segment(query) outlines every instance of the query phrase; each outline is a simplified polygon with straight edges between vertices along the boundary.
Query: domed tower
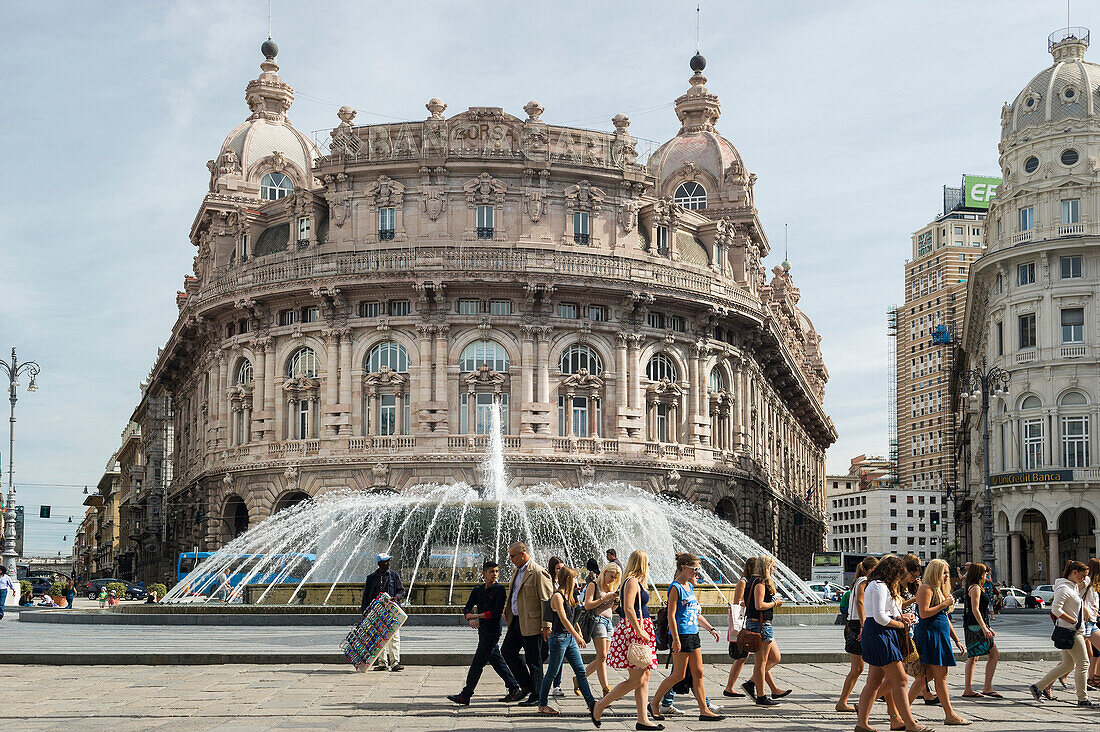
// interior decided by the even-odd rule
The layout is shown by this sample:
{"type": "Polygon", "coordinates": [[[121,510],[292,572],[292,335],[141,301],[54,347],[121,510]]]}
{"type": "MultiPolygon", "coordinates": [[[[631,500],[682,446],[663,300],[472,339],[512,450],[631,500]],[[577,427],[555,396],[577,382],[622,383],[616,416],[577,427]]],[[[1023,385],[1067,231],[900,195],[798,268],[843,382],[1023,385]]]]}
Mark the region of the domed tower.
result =
{"type": "Polygon", "coordinates": [[[960,390],[976,395],[969,399],[972,448],[969,493],[973,513],[963,554],[997,557],[999,578],[1018,585],[1048,583],[1067,558],[1086,558],[1096,551],[1094,527],[1100,522],[1100,496],[1095,477],[1098,466],[1096,410],[1100,392],[1095,376],[1100,360],[1100,332],[1095,299],[1100,277],[1100,65],[1084,60],[1090,34],[1085,28],[1067,28],[1051,34],[1047,43],[1054,62],[1030,80],[1001,113],[1000,162],[1004,181],[991,205],[986,231],[987,251],[970,268],[963,347],[970,364],[1002,367],[1008,374],[1008,394],[989,396],[989,453],[993,497],[988,507],[982,489],[982,421],[974,410],[981,402],[972,383],[960,390]]]}

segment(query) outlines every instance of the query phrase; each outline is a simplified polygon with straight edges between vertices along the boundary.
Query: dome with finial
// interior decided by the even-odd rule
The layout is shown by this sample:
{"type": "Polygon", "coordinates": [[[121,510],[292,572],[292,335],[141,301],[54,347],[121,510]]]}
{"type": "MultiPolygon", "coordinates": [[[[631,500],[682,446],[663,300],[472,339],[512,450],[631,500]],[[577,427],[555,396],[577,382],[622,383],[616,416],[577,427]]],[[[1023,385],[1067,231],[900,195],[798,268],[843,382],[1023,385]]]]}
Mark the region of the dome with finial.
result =
{"type": "Polygon", "coordinates": [[[315,185],[311,170],[314,161],[320,153],[310,138],[292,125],[286,114],[294,99],[293,88],[284,82],[278,74],[279,67],[275,59],[279,46],[269,37],[260,47],[264,58],[260,65],[261,74],[247,85],[245,95],[251,114],[247,120],[233,129],[225,139],[217,159],[210,162],[212,176],[210,189],[220,191],[259,192],[265,176],[282,174],[276,179],[283,184],[279,191],[288,191],[294,188],[311,188],[315,185]]]}
{"type": "Polygon", "coordinates": [[[788,260],[784,259],[781,263],[781,267],[783,268],[784,272],[788,272],[791,270],[792,266],[788,260]]]}
{"type": "Polygon", "coordinates": [[[660,146],[647,161],[648,168],[658,178],[657,191],[661,197],[671,196],[687,208],[710,209],[746,205],[748,200],[749,176],[739,153],[731,143],[717,132],[715,127],[721,111],[719,98],[708,90],[703,72],[706,66],[705,58],[698,51],[689,63],[693,73],[689,80],[689,90],[675,100],[675,110],[682,126],[677,136],[660,146]],[[688,196],[693,190],[696,196],[688,196]]]}
{"type": "Polygon", "coordinates": [[[1002,141],[1006,141],[1025,129],[1055,122],[1060,128],[1075,123],[1095,124],[1100,121],[1100,65],[1083,59],[1089,43],[1089,32],[1087,28],[1074,27],[1056,31],[1048,36],[1048,49],[1053,58],[1053,64],[1039,73],[1028,83],[1011,104],[1006,104],[1002,112],[1002,141]]]}

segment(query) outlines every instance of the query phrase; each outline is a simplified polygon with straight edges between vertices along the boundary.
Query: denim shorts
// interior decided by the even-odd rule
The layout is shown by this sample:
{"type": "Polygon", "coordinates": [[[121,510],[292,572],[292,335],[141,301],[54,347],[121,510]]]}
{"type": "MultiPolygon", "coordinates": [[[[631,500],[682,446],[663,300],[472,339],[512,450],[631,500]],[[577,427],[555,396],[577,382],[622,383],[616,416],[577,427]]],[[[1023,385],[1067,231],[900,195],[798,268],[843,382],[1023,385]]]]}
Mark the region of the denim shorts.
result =
{"type": "Polygon", "coordinates": [[[762,624],[756,620],[747,620],[745,626],[749,631],[761,633],[761,641],[766,642],[774,640],[774,630],[771,622],[767,621],[762,624]]]}
{"type": "Polygon", "coordinates": [[[610,638],[612,634],[612,624],[611,619],[601,616],[597,616],[595,624],[593,627],[592,638],[610,638]]]}
{"type": "Polygon", "coordinates": [[[1087,638],[1100,630],[1096,622],[1086,621],[1084,624],[1084,636],[1087,638]]]}

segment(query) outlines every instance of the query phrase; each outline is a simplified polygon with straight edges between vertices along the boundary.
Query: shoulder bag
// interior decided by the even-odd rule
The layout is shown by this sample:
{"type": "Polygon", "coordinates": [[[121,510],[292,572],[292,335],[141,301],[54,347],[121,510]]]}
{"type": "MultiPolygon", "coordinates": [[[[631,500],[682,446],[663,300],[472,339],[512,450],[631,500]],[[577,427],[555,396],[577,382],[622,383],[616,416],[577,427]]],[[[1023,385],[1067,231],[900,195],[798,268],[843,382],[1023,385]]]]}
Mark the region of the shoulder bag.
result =
{"type": "Polygon", "coordinates": [[[1055,648],[1062,650],[1068,650],[1074,647],[1077,628],[1081,628],[1082,622],[1082,608],[1079,608],[1076,624],[1073,628],[1066,628],[1058,625],[1056,620],[1055,627],[1051,637],[1055,648]]]}
{"type": "MultiPolygon", "coordinates": [[[[576,624],[578,631],[584,639],[586,643],[591,640],[597,620],[597,611],[585,609],[584,604],[584,599],[587,594],[587,585],[586,585],[579,604],[576,616],[576,624]]],[[[597,586],[595,582],[588,582],[589,585],[597,586]]],[[[592,598],[596,599],[594,590],[592,598]]]]}
{"type": "MultiPolygon", "coordinates": [[[[742,652],[749,653],[757,652],[762,644],[762,637],[761,633],[752,631],[746,627],[742,627],[737,636],[737,646],[742,652]]],[[[752,598],[758,581],[752,581],[746,589],[746,598],[752,598]]],[[[762,625],[762,614],[758,611],[758,616],[762,625]]],[[[747,609],[749,602],[746,602],[746,616],[748,612],[747,609]]],[[[750,601],[755,603],[754,599],[750,601]]]]}

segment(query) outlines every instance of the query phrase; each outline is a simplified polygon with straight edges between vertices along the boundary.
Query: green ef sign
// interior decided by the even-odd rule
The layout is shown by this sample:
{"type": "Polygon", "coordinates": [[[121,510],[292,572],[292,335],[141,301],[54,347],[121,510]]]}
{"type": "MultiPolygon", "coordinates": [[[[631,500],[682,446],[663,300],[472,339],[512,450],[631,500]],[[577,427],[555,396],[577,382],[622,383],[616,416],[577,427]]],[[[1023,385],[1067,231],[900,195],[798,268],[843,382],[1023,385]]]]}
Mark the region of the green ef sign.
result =
{"type": "Polygon", "coordinates": [[[1002,178],[972,176],[963,176],[964,206],[968,208],[975,208],[988,209],[992,200],[996,195],[996,191],[1002,182],[1002,178]]]}

